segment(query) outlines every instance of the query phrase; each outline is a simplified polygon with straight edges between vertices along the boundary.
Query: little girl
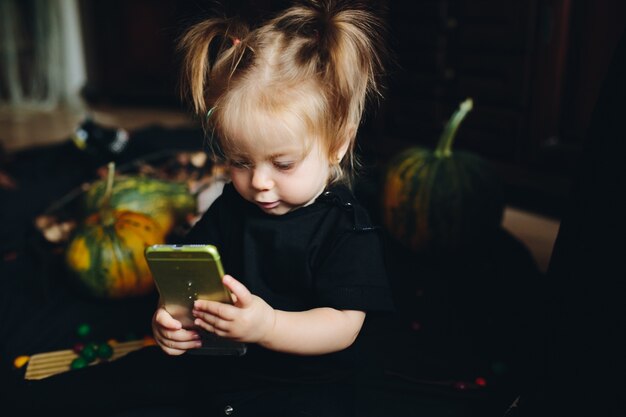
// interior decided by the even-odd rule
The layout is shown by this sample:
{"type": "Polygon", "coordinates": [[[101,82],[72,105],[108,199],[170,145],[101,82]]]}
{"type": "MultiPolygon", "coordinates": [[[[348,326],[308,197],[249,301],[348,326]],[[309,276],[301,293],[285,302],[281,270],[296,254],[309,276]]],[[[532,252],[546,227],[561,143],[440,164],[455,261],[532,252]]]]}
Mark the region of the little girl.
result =
{"type": "Polygon", "coordinates": [[[193,107],[202,116],[215,153],[227,164],[231,181],[185,238],[187,243],[205,243],[217,245],[227,274],[223,280],[234,296],[233,305],[197,300],[194,310],[196,329],[185,329],[161,307],[153,314],[152,329],[159,347],[148,347],[105,364],[75,370],[38,381],[20,381],[7,397],[9,405],[18,407],[19,415],[42,415],[57,411],[65,415],[182,415],[215,415],[291,417],[304,416],[328,417],[354,415],[354,377],[361,364],[359,352],[367,314],[393,309],[378,233],[349,189],[355,164],[354,143],[367,96],[379,93],[377,81],[381,71],[380,22],[373,13],[361,7],[347,6],[331,0],[313,0],[303,5],[294,6],[253,30],[225,19],[209,19],[192,27],[181,40],[185,59],[183,85],[193,107]],[[242,356],[181,355],[200,346],[199,329],[248,344],[248,353],[242,356]]]}
{"type": "MultiPolygon", "coordinates": [[[[329,0],[293,6],[254,30],[225,19],[208,19],[188,29],[180,44],[184,57],[183,89],[196,112],[202,116],[214,152],[228,167],[230,183],[188,234],[185,243],[217,245],[227,274],[222,281],[233,293],[233,305],[197,300],[193,311],[196,326],[221,337],[248,343],[248,353],[241,357],[194,357],[198,367],[208,366],[221,377],[211,382],[225,391],[249,392],[246,401],[256,404],[254,415],[265,415],[261,409],[272,415],[350,415],[351,407],[350,377],[355,374],[356,342],[368,311],[390,310],[392,306],[378,234],[349,188],[355,165],[354,144],[367,96],[379,93],[377,81],[381,71],[380,23],[373,13],[361,7],[345,6],[329,0]]],[[[168,355],[180,355],[201,345],[199,331],[184,328],[161,307],[153,316],[153,333],[158,344],[168,355]]]]}

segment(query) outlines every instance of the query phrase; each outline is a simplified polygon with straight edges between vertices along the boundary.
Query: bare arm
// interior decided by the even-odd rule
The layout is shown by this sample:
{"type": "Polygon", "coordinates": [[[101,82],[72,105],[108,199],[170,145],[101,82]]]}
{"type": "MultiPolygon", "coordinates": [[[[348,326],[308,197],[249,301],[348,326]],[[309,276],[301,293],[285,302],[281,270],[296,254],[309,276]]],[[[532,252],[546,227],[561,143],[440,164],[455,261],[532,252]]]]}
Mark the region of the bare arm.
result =
{"type": "Polygon", "coordinates": [[[362,326],[365,316],[365,312],[353,310],[339,310],[331,308],[318,308],[301,312],[290,312],[275,310],[260,298],[250,293],[245,286],[229,276],[224,276],[224,283],[235,296],[235,305],[200,300],[196,301],[194,314],[197,318],[195,324],[220,336],[244,342],[257,343],[271,350],[303,355],[318,355],[343,350],[354,342],[362,326]]]}
{"type": "Polygon", "coordinates": [[[338,310],[330,308],[317,308],[302,312],[288,312],[276,310],[276,318],[273,328],[259,344],[269,349],[284,352],[305,355],[318,355],[342,350],[350,346],[355,340],[362,326],[365,316],[365,312],[352,310],[338,310]]]}

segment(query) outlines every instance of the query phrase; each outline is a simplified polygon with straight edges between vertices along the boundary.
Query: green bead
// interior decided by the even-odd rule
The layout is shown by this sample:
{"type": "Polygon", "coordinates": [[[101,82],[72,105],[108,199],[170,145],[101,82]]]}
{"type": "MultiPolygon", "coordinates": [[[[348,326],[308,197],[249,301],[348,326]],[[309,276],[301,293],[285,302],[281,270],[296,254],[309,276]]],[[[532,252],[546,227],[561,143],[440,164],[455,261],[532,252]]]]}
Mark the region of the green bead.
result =
{"type": "Polygon", "coordinates": [[[84,337],[90,334],[91,332],[91,326],[88,324],[84,323],[80,325],[79,325],[77,329],[77,332],[79,336],[84,337]]]}
{"type": "Polygon", "coordinates": [[[98,346],[98,357],[104,359],[108,359],[112,357],[113,353],[113,349],[110,345],[105,343],[98,346]]]}
{"type": "Polygon", "coordinates": [[[78,369],[86,367],[88,365],[88,361],[85,358],[81,357],[76,357],[71,363],[70,368],[73,369],[78,369]]]}
{"type": "Polygon", "coordinates": [[[96,351],[98,350],[99,346],[97,343],[93,342],[90,342],[86,344],[85,347],[88,347],[93,350],[96,351]]]}
{"type": "Polygon", "coordinates": [[[87,344],[83,349],[80,354],[81,357],[85,359],[88,363],[90,363],[96,360],[97,356],[97,351],[94,347],[93,344],[87,344]]]}

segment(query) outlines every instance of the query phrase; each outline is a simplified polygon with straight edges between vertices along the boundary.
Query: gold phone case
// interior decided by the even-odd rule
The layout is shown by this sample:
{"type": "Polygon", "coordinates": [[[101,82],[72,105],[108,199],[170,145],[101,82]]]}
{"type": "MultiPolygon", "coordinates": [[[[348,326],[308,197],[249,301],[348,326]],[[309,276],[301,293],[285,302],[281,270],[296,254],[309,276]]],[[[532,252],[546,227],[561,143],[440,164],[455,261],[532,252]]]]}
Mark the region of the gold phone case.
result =
{"type": "MultiPolygon", "coordinates": [[[[166,245],[160,244],[146,248],[145,255],[155,283],[160,295],[163,307],[187,329],[195,328],[192,312],[194,301],[198,299],[203,299],[217,301],[225,303],[233,303],[229,290],[223,285],[222,280],[224,273],[219,254],[215,246],[211,245],[166,245]]],[[[246,350],[245,344],[230,341],[205,332],[201,332],[203,344],[198,353],[219,354],[244,354],[246,350]]]]}

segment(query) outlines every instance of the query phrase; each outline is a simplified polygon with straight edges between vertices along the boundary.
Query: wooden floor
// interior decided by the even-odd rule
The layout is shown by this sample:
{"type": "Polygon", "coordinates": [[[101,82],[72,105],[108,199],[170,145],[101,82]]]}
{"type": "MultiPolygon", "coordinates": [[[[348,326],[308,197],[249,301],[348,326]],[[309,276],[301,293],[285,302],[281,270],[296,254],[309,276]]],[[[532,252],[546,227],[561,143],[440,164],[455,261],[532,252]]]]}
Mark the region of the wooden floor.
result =
{"type": "MultiPolygon", "coordinates": [[[[147,108],[113,107],[102,106],[90,108],[59,108],[51,111],[39,110],[25,110],[17,111],[0,107],[0,146],[8,153],[19,151],[36,146],[66,141],[79,122],[89,115],[98,123],[114,127],[120,127],[131,130],[150,125],[158,125],[169,128],[194,125],[190,115],[180,111],[147,108]]],[[[550,218],[513,207],[506,207],[502,226],[523,242],[532,253],[539,267],[544,272],[547,268],[559,226],[559,219],[550,218]]]]}
{"type": "Polygon", "coordinates": [[[32,109],[22,109],[18,111],[0,107],[0,144],[6,152],[13,152],[39,145],[55,143],[66,140],[81,121],[88,116],[92,117],[97,123],[113,127],[120,127],[131,130],[154,124],[170,128],[190,125],[194,123],[189,115],[178,111],[160,109],[100,106],[87,108],[58,108],[52,111],[32,109]]]}

